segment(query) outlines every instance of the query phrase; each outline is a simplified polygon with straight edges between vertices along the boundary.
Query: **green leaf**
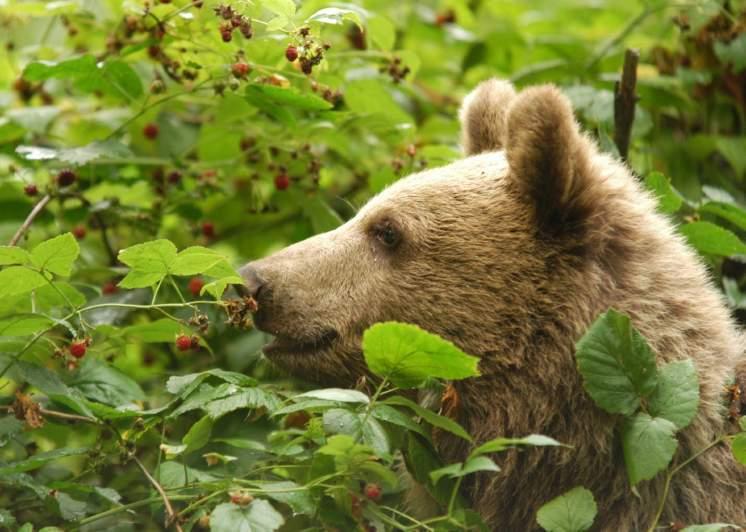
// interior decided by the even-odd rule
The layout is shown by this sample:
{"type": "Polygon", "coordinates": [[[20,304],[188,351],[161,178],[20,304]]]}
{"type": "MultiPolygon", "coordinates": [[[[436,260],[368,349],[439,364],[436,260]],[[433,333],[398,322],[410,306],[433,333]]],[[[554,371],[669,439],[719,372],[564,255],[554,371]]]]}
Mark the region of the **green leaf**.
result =
{"type": "Polygon", "coordinates": [[[113,367],[94,357],[86,357],[71,382],[70,386],[81,391],[87,397],[92,400],[116,407],[129,404],[136,401],[145,399],[145,394],[138,384],[128,376],[113,367]]]}
{"type": "Polygon", "coordinates": [[[214,277],[234,276],[238,277],[238,273],[231,267],[230,267],[226,258],[215,251],[201,246],[192,246],[179,252],[174,262],[170,267],[170,274],[188,276],[200,274],[207,274],[214,277]]]}
{"type": "Polygon", "coordinates": [[[740,433],[733,438],[731,446],[733,455],[737,461],[746,466],[746,433],[740,433]]]}
{"type": "Polygon", "coordinates": [[[179,395],[183,398],[196,389],[203,380],[209,377],[216,377],[226,382],[240,386],[254,386],[258,383],[256,380],[243,374],[215,368],[207,371],[180,376],[170,377],[166,383],[166,388],[168,392],[175,395],[179,395]]]}
{"type": "Polygon", "coordinates": [[[462,379],[479,375],[477,368],[479,359],[464,353],[450,342],[425,331],[414,325],[394,322],[376,324],[365,331],[362,344],[365,360],[371,371],[377,375],[388,379],[399,388],[412,388],[420,386],[433,377],[454,380],[462,379]]]}
{"type": "Polygon", "coordinates": [[[205,416],[191,426],[189,430],[182,439],[182,443],[186,446],[184,453],[189,453],[197,450],[205,446],[209,441],[211,435],[213,424],[213,419],[209,416],[205,416]]]}
{"type": "Polygon", "coordinates": [[[669,363],[658,369],[658,381],[656,389],[650,397],[648,403],[648,412],[654,417],[664,418],[670,421],[679,429],[687,427],[696,414],[699,403],[699,385],[696,370],[691,360],[684,360],[669,363]]]}
{"type": "Polygon", "coordinates": [[[740,229],[746,231],[746,211],[734,205],[720,202],[708,202],[699,208],[699,213],[708,213],[713,214],[721,218],[726,220],[736,226],[740,229]]]}
{"type": "Polygon", "coordinates": [[[656,387],[656,374],[655,357],[646,341],[638,331],[632,327],[629,317],[612,309],[600,316],[593,324],[577,344],[576,360],[584,381],[584,387],[596,404],[608,412],[632,415],[640,406],[640,398],[649,396],[656,387]]]}
{"type": "Polygon", "coordinates": [[[264,495],[276,501],[287,505],[297,514],[313,515],[316,511],[316,507],[313,499],[307,489],[294,482],[288,481],[279,481],[275,482],[266,482],[256,483],[256,486],[262,489],[264,495]]]}
{"type": "Polygon", "coordinates": [[[361,115],[376,115],[392,126],[411,125],[413,120],[397,103],[382,83],[373,79],[366,79],[362,80],[356,80],[349,83],[345,92],[345,102],[350,110],[361,115]]]}
{"type": "Polygon", "coordinates": [[[241,408],[247,408],[251,409],[264,408],[270,413],[279,408],[280,402],[276,396],[259,388],[246,388],[231,396],[215,400],[207,404],[204,409],[214,420],[228,413],[241,408]]]}
{"type": "Polygon", "coordinates": [[[281,527],[284,523],[284,517],[278,512],[266,501],[260,499],[256,499],[246,506],[241,506],[231,503],[223,503],[215,507],[210,516],[210,531],[215,532],[271,532],[281,527]]]}
{"type": "Polygon", "coordinates": [[[4,464],[0,462],[0,476],[2,476],[34,470],[52,461],[56,461],[64,457],[82,455],[88,452],[88,448],[60,448],[51,451],[38,453],[31,457],[20,461],[4,464]]]}
{"type": "Polygon", "coordinates": [[[0,298],[26,293],[47,284],[47,280],[44,276],[37,272],[22,266],[10,266],[0,271],[0,298]]]}
{"type": "Polygon", "coordinates": [[[296,6],[294,0],[263,0],[261,4],[265,8],[278,15],[290,18],[294,16],[296,11],[296,6]]]}
{"type": "Polygon", "coordinates": [[[370,401],[367,395],[359,391],[355,390],[336,388],[329,388],[323,389],[314,390],[297,395],[295,398],[313,398],[346,403],[361,403],[368,404],[370,401]]]}
{"type": "Polygon", "coordinates": [[[315,233],[323,233],[334,229],[340,226],[343,222],[339,215],[319,196],[308,197],[303,196],[299,201],[303,208],[304,213],[310,221],[315,233]]]}
{"type": "Polygon", "coordinates": [[[459,463],[450,464],[441,468],[431,471],[429,474],[432,484],[437,484],[440,479],[445,477],[450,478],[456,478],[463,469],[463,462],[457,462],[459,463]]]}
{"type": "Polygon", "coordinates": [[[175,337],[179,334],[184,333],[185,329],[183,325],[171,319],[165,318],[154,321],[130,326],[122,329],[122,333],[133,340],[149,343],[169,342],[173,342],[175,337]]]}
{"type": "Polygon", "coordinates": [[[500,452],[513,447],[521,445],[536,446],[561,446],[562,444],[552,438],[543,435],[533,434],[522,438],[505,438],[499,437],[488,441],[478,447],[471,452],[470,456],[500,452]]]}
{"type": "Polygon", "coordinates": [[[347,21],[349,21],[362,28],[362,20],[360,15],[356,10],[336,7],[327,7],[319,10],[312,14],[305,22],[317,22],[325,24],[337,25],[342,24],[347,21]]]}
{"type": "Polygon", "coordinates": [[[33,334],[49,328],[54,322],[49,318],[35,314],[29,314],[25,315],[21,315],[0,319],[0,336],[23,336],[33,334]]]}
{"type": "Polygon", "coordinates": [[[386,455],[390,453],[390,446],[388,438],[384,429],[376,419],[363,413],[358,413],[339,408],[333,408],[324,412],[323,417],[323,426],[326,432],[333,434],[339,434],[360,435],[363,442],[371,448],[379,455],[386,455]]]}
{"type": "Polygon", "coordinates": [[[460,478],[473,473],[483,471],[497,472],[501,469],[495,464],[493,460],[485,456],[476,456],[468,460],[464,463],[457,463],[432,471],[430,475],[433,484],[437,484],[440,479],[444,477],[453,478],[460,478]]]}
{"type": "Polygon", "coordinates": [[[72,273],[72,265],[79,255],[80,249],[76,238],[70,233],[66,233],[42,242],[33,248],[31,252],[31,262],[38,268],[67,278],[72,273]]]}
{"type": "Polygon", "coordinates": [[[331,109],[333,107],[331,103],[311,93],[307,93],[301,92],[293,87],[286,88],[263,84],[253,84],[247,86],[245,90],[245,97],[251,104],[263,110],[269,107],[279,107],[292,108],[304,111],[322,111],[331,109]]]}
{"type": "Polygon", "coordinates": [[[646,413],[640,412],[632,417],[625,419],[622,429],[622,443],[628,477],[631,485],[635,485],[642,480],[649,480],[668,466],[677,448],[677,441],[674,436],[677,427],[670,421],[662,418],[654,418],[646,413]]]}
{"type": "Polygon", "coordinates": [[[592,492],[582,487],[576,487],[543,505],[537,512],[537,522],[546,532],[583,532],[590,529],[597,513],[597,507],[592,492]]]}
{"type": "Polygon", "coordinates": [[[383,421],[402,427],[408,430],[419,434],[426,438],[429,438],[429,436],[422,426],[414,421],[410,416],[391,406],[378,403],[373,408],[371,411],[371,415],[377,419],[383,421]]]}
{"type": "Polygon", "coordinates": [[[162,239],[133,246],[120,251],[117,258],[123,263],[130,266],[131,270],[118,285],[126,288],[139,288],[153,286],[164,278],[168,273],[177,256],[176,246],[168,240],[162,239]]]}
{"type": "Polygon", "coordinates": [[[58,490],[53,496],[57,501],[60,514],[66,521],[73,521],[84,517],[86,514],[87,502],[76,500],[69,495],[58,490]]]}
{"type": "Polygon", "coordinates": [[[409,408],[426,421],[433,426],[456,435],[468,441],[472,440],[471,436],[457,423],[449,418],[440,415],[427,409],[408,399],[400,396],[394,396],[380,402],[384,404],[402,406],[409,408]]]}
{"type": "Polygon", "coordinates": [[[11,265],[22,265],[30,263],[30,258],[27,252],[23,249],[16,246],[0,246],[0,266],[11,265]]]}
{"type": "Polygon", "coordinates": [[[29,81],[43,81],[51,78],[66,79],[94,75],[96,71],[96,61],[93,56],[86,55],[59,62],[45,61],[32,62],[27,65],[23,73],[23,78],[29,81]]]}
{"type": "Polygon", "coordinates": [[[30,146],[20,146],[16,148],[16,152],[28,160],[51,160],[55,159],[67,163],[75,165],[83,165],[102,158],[111,157],[119,157],[123,158],[133,155],[128,147],[115,140],[109,140],[100,142],[96,141],[84,146],[74,148],[58,149],[54,149],[46,147],[30,146]]]}
{"type": "Polygon", "coordinates": [[[125,62],[118,60],[108,60],[100,71],[100,75],[106,83],[103,88],[109,93],[123,98],[127,100],[134,100],[143,95],[143,89],[141,81],[136,72],[125,62]]]}
{"type": "Polygon", "coordinates": [[[717,40],[715,41],[714,46],[715,55],[724,63],[732,64],[734,74],[738,73],[746,67],[746,34],[740,33],[737,37],[727,43],[717,40]]]}
{"type": "Polygon", "coordinates": [[[375,16],[368,21],[366,34],[367,36],[373,44],[382,50],[389,51],[393,49],[395,42],[395,29],[392,23],[386,18],[382,16],[375,16]]]}
{"type": "Polygon", "coordinates": [[[746,169],[746,140],[743,136],[739,137],[729,137],[719,136],[716,141],[716,146],[718,151],[728,162],[732,167],[737,177],[741,177],[746,169]]]}
{"type": "Polygon", "coordinates": [[[659,172],[651,172],[645,179],[645,185],[657,196],[659,208],[663,213],[673,213],[679,210],[683,202],[682,199],[671,185],[669,180],[666,176],[659,172]]]}
{"type": "Polygon", "coordinates": [[[706,255],[725,256],[730,256],[738,254],[746,254],[746,245],[735,234],[728,230],[706,221],[697,221],[681,226],[680,231],[687,239],[690,245],[692,246],[699,252],[706,255]]]}

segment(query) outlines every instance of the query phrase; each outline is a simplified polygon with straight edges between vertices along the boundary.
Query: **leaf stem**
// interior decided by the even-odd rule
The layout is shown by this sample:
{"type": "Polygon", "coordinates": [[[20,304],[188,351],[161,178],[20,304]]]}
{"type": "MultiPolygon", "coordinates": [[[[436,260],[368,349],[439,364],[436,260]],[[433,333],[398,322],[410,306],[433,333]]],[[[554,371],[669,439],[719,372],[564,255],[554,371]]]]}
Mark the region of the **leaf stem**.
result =
{"type": "Polygon", "coordinates": [[[43,210],[52,198],[49,194],[45,194],[33,208],[23,223],[11,239],[8,246],[15,246],[27,231],[35,219],[43,210]]]}
{"type": "Polygon", "coordinates": [[[139,459],[132,453],[131,457],[143,473],[146,478],[156,490],[162,499],[164,504],[167,517],[165,524],[167,529],[171,523],[178,532],[183,532],[178,520],[177,516],[174,511],[170,501],[163,488],[160,484],[148,471],[139,459]]]}

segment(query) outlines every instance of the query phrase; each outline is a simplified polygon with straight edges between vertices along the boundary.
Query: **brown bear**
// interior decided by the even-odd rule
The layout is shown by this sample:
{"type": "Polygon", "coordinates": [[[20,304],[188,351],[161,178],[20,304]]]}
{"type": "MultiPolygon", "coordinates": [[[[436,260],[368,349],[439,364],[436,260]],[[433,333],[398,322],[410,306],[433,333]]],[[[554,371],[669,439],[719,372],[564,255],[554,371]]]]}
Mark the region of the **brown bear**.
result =
{"type": "MultiPolygon", "coordinates": [[[[612,307],[630,316],[635,327],[646,337],[661,363],[688,358],[694,361],[699,375],[701,402],[695,421],[678,435],[680,443],[674,464],[694,455],[727,429],[722,393],[744,351],[743,340],[706,269],[667,218],[656,211],[656,201],[621,162],[601,152],[578,127],[568,100],[552,85],[529,88],[517,94],[510,83],[494,80],[483,83],[465,99],[461,114],[465,160],[410,176],[384,190],[341,227],[291,246],[242,269],[249,291],[258,299],[257,327],[276,336],[264,351],[269,358],[296,375],[322,383],[349,385],[365,373],[360,337],[372,323],[391,320],[412,323],[452,341],[466,352],[480,357],[481,376],[454,383],[461,403],[456,417],[478,443],[499,436],[517,437],[539,432],[568,444],[573,448],[529,448],[496,456],[501,472],[472,475],[463,492],[493,530],[512,531],[537,529],[536,512],[543,504],[577,485],[593,491],[599,510],[593,529],[608,531],[645,530],[651,525],[664,488],[664,474],[638,484],[639,497],[633,493],[627,479],[617,428],[620,419],[599,409],[584,391],[574,356],[575,344],[599,314],[612,307]]],[[[735,462],[726,443],[708,450],[674,476],[660,523],[681,522],[688,524],[723,522],[746,525],[746,470],[735,462]]],[[[466,441],[441,435],[435,442],[445,461],[461,460],[470,449],[466,441]]]]}

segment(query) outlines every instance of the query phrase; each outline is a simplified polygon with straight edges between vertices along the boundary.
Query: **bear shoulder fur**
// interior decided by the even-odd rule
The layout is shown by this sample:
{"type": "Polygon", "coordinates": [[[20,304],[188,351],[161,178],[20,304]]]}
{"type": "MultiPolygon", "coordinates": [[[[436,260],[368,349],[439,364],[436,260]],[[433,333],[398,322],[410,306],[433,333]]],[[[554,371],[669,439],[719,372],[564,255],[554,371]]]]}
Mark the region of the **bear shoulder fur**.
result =
{"type": "MultiPolygon", "coordinates": [[[[574,360],[575,344],[599,314],[612,307],[630,316],[635,327],[647,338],[660,364],[691,358],[698,372],[701,401],[695,420],[678,435],[679,446],[673,463],[680,463],[704,448],[727,429],[722,395],[738,363],[744,364],[744,341],[701,261],[623,164],[601,152],[578,127],[568,100],[554,86],[538,86],[517,92],[504,81],[485,81],[467,98],[461,111],[463,144],[468,158],[405,178],[384,190],[341,227],[298,243],[244,268],[249,289],[257,298],[256,326],[277,336],[265,350],[269,358],[296,375],[322,383],[350,385],[366,372],[360,345],[363,331],[373,323],[391,320],[414,323],[449,340],[479,358],[482,376],[453,383],[461,401],[455,416],[474,438],[474,445],[497,436],[518,437],[538,432],[552,437],[571,447],[510,450],[495,457],[502,471],[467,476],[462,487],[476,509],[494,530],[535,530],[536,511],[546,502],[578,485],[591,489],[599,505],[595,530],[642,530],[650,527],[664,490],[664,474],[640,483],[634,495],[628,482],[618,432],[619,419],[600,410],[585,392],[574,360]]],[[[734,461],[726,443],[709,449],[679,471],[672,479],[661,522],[746,524],[746,469],[734,461]]],[[[462,460],[473,445],[439,432],[435,445],[446,461],[462,460]]]]}

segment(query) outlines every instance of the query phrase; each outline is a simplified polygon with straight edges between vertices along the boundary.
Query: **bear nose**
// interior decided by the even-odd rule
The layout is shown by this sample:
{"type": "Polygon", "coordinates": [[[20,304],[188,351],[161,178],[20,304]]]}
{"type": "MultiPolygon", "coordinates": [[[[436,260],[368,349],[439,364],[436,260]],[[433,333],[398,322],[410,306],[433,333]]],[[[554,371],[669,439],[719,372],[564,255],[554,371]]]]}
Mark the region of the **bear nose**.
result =
{"type": "Polygon", "coordinates": [[[257,271],[251,264],[248,264],[239,270],[239,272],[244,280],[244,286],[239,286],[238,289],[242,294],[242,295],[249,296],[258,301],[262,291],[266,286],[266,281],[261,277],[257,271]]]}

